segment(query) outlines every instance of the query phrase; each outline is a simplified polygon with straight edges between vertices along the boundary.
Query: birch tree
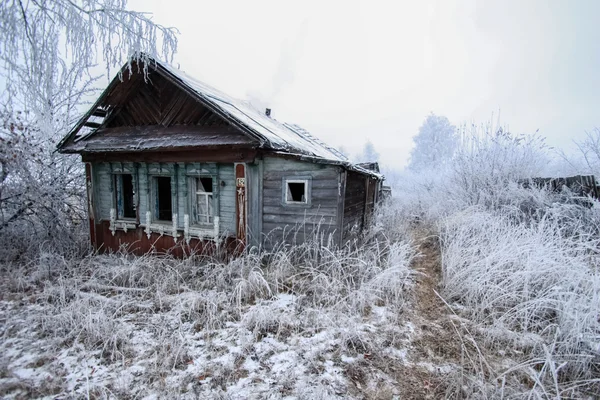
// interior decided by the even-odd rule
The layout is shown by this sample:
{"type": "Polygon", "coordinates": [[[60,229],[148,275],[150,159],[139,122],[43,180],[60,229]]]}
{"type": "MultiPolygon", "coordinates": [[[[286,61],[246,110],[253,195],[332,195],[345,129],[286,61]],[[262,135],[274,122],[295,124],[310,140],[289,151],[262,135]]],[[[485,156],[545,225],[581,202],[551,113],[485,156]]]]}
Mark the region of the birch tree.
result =
{"type": "Polygon", "coordinates": [[[77,157],[57,154],[54,150],[56,144],[68,131],[82,111],[82,105],[94,95],[97,88],[98,71],[105,70],[109,76],[114,69],[128,62],[137,61],[146,66],[149,58],[171,61],[177,46],[177,29],[156,24],[148,13],[127,10],[127,0],[0,0],[0,85],[4,86],[0,100],[0,236],[18,232],[31,238],[31,232],[49,237],[58,236],[57,231],[67,236],[72,221],[82,215],[84,186],[82,167],[77,157]]]}

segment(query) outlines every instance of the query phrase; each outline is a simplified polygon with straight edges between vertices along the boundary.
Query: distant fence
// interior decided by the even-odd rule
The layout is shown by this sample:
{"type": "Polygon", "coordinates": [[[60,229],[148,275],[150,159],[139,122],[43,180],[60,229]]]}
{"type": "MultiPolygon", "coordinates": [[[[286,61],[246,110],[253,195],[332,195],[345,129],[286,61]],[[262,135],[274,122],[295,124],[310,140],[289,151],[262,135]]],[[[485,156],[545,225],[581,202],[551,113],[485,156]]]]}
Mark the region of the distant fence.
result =
{"type": "Polygon", "coordinates": [[[579,176],[552,178],[533,178],[520,181],[521,184],[525,187],[536,186],[534,187],[545,188],[554,192],[561,192],[565,187],[567,189],[577,196],[588,197],[598,200],[600,199],[600,191],[594,175],[577,175],[579,176]]]}

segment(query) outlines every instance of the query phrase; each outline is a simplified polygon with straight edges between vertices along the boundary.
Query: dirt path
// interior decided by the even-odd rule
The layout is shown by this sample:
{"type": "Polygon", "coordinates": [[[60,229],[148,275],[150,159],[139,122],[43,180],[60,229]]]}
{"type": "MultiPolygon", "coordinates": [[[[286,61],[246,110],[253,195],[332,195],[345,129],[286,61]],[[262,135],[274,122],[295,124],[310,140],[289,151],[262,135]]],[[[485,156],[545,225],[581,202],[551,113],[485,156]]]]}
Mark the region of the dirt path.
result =
{"type": "Polygon", "coordinates": [[[441,255],[438,240],[432,233],[420,227],[416,227],[413,231],[413,238],[421,255],[415,258],[411,266],[417,273],[414,302],[407,317],[414,328],[413,339],[407,356],[411,365],[401,368],[398,375],[398,381],[403,388],[403,399],[435,399],[449,397],[458,397],[452,387],[459,389],[453,379],[460,364],[461,352],[461,341],[456,331],[450,311],[437,294],[441,280],[441,255]]]}

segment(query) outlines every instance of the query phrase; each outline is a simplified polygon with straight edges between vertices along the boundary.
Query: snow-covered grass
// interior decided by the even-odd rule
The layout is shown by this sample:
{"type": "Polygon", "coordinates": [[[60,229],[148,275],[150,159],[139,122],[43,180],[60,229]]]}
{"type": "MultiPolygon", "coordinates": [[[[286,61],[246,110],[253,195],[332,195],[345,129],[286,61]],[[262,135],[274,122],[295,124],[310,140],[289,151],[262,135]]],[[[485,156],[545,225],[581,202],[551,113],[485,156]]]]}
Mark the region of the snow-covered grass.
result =
{"type": "Polygon", "coordinates": [[[526,217],[515,219],[515,212],[492,211],[481,208],[472,208],[444,219],[441,225],[440,234],[442,243],[444,295],[448,301],[454,301],[461,305],[462,312],[478,325],[481,333],[490,347],[501,351],[508,349],[519,354],[513,358],[517,363],[501,374],[524,374],[531,384],[530,393],[538,397],[568,397],[573,395],[571,389],[600,388],[600,260],[599,253],[600,239],[595,228],[600,216],[597,208],[589,210],[576,205],[555,204],[526,217]]]}
{"type": "Polygon", "coordinates": [[[69,259],[47,251],[40,252],[37,260],[26,265],[5,265],[1,275],[0,317],[2,321],[0,380],[0,393],[7,398],[62,396],[104,398],[142,397],[225,398],[315,398],[381,396],[392,393],[395,384],[386,367],[395,361],[402,362],[402,348],[408,329],[401,321],[413,280],[409,264],[415,252],[405,234],[406,228],[403,216],[393,213],[373,228],[368,237],[341,250],[332,250],[316,241],[270,254],[249,253],[228,262],[205,258],[175,259],[155,256],[133,257],[121,254],[69,259]],[[390,223],[399,224],[392,231],[390,223]]]}
{"type": "Polygon", "coordinates": [[[598,395],[600,390],[600,206],[596,201],[589,209],[567,190],[560,193],[551,193],[541,188],[525,188],[519,180],[543,176],[547,149],[538,137],[515,137],[504,133],[490,134],[485,132],[463,142],[453,161],[446,169],[425,171],[420,174],[407,174],[395,191],[406,214],[435,231],[441,245],[442,261],[441,295],[469,330],[467,340],[479,346],[464,357],[470,359],[462,373],[471,375],[469,386],[481,385],[484,397],[535,398],[569,398],[598,395]]]}

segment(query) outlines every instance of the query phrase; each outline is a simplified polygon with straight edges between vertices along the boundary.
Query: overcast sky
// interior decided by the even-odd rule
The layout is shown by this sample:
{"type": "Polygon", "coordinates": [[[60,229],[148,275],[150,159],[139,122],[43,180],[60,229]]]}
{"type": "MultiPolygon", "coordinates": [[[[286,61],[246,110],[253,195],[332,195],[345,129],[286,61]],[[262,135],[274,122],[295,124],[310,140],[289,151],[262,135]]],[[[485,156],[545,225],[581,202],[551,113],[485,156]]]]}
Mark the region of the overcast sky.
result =
{"type": "Polygon", "coordinates": [[[174,64],[189,74],[239,98],[251,99],[260,107],[269,106],[277,120],[299,124],[332,145],[343,146],[352,153],[360,152],[365,142],[371,139],[385,164],[401,167],[408,161],[412,140],[423,120],[431,112],[448,117],[452,123],[485,122],[493,116],[516,133],[530,133],[539,130],[552,146],[566,146],[600,124],[600,1],[568,0],[490,1],[444,0],[378,2],[280,1],[223,1],[131,0],[131,9],[153,12],[154,21],[180,29],[179,48],[174,64]]]}

